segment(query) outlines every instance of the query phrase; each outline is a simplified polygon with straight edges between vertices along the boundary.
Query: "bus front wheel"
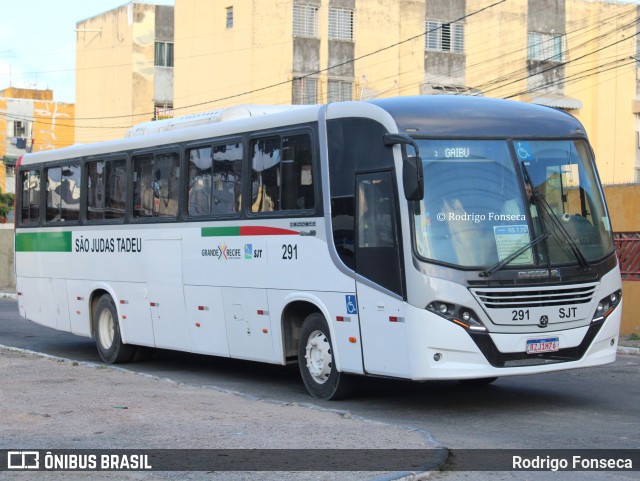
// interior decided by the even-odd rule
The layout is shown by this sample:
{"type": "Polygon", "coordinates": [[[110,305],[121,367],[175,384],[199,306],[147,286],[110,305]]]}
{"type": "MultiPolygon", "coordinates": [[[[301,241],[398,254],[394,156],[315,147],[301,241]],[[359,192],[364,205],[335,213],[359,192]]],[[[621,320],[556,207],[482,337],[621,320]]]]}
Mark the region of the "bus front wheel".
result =
{"type": "Polygon", "coordinates": [[[104,362],[111,364],[127,362],[132,359],[134,352],[134,348],[123,343],[121,338],[116,307],[111,297],[105,293],[99,300],[96,306],[93,317],[93,333],[99,355],[104,362]]]}
{"type": "Polygon", "coordinates": [[[349,391],[349,381],[346,375],[339,372],[336,368],[333,355],[333,348],[328,325],[323,315],[319,313],[312,313],[303,322],[300,332],[300,340],[298,350],[298,362],[303,381],[308,392],[316,398],[329,400],[344,397],[349,391]]]}

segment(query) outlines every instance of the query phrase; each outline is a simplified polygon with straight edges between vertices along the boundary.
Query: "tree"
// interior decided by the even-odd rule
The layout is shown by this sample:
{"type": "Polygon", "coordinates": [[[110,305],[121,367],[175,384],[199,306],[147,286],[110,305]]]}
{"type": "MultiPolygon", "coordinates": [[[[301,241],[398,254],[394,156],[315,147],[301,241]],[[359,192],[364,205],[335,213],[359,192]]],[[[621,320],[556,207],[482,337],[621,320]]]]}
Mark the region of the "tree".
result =
{"type": "Polygon", "coordinates": [[[0,187],[0,223],[5,223],[7,220],[7,216],[10,211],[14,208],[14,203],[15,195],[10,193],[2,193],[2,189],[0,187]]]}

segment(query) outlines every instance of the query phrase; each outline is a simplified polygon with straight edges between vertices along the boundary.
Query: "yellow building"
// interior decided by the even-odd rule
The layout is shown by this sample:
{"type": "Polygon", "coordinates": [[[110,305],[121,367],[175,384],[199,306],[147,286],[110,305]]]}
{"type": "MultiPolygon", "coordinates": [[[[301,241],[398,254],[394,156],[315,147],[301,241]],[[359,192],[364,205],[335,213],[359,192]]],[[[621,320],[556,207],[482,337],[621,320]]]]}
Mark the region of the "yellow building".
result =
{"type": "Polygon", "coordinates": [[[54,102],[52,90],[23,89],[10,87],[0,91],[0,187],[3,192],[15,193],[15,166],[18,158],[28,152],[35,152],[65,147],[74,144],[74,123],[75,113],[73,104],[54,102]]]}
{"type": "Polygon", "coordinates": [[[136,123],[172,116],[173,90],[173,6],[132,1],[117,8],[76,23],[76,138],[78,143],[87,143],[123,137],[127,129],[136,123]]]}
{"type": "Polygon", "coordinates": [[[250,0],[215,1],[207,0],[175,0],[175,53],[174,106],[177,116],[246,103],[280,104],[359,100],[391,96],[451,93],[483,95],[539,103],[567,110],[582,121],[592,141],[603,182],[620,183],[640,180],[640,152],[636,70],[638,5],[612,1],[574,0],[473,0],[275,0],[267,3],[250,0]]]}

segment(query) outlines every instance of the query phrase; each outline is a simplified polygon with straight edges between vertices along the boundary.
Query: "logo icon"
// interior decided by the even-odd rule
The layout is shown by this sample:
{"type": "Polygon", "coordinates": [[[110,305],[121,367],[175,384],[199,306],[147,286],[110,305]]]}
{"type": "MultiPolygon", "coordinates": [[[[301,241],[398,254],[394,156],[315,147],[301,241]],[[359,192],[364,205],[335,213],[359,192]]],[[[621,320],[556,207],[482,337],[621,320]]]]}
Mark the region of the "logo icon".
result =
{"type": "Polygon", "coordinates": [[[252,259],[254,256],[253,252],[253,248],[252,244],[245,244],[244,247],[244,258],[247,259],[252,259]]]}
{"type": "Polygon", "coordinates": [[[540,318],[538,326],[541,328],[545,328],[547,327],[549,322],[548,317],[547,315],[542,315],[540,318]]]}
{"type": "Polygon", "coordinates": [[[347,295],[345,296],[346,304],[346,308],[347,314],[357,314],[357,305],[356,296],[354,295],[347,295]]]}
{"type": "Polygon", "coordinates": [[[39,469],[40,465],[39,460],[40,453],[37,451],[8,451],[7,456],[7,469],[12,470],[39,469]]]}

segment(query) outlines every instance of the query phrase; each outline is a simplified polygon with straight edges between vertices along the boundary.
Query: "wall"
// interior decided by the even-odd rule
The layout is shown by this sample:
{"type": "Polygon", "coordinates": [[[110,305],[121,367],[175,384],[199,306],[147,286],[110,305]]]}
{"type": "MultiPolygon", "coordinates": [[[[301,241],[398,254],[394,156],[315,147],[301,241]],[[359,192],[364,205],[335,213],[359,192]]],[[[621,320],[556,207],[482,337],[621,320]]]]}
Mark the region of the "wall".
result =
{"type": "Polygon", "coordinates": [[[584,125],[596,154],[596,160],[602,182],[608,184],[635,181],[636,143],[636,119],[631,103],[636,97],[636,74],[632,57],[636,55],[636,29],[637,5],[621,3],[595,2],[586,2],[582,0],[566,0],[567,32],[575,32],[567,35],[571,56],[566,67],[565,95],[581,100],[584,106],[580,109],[572,112],[584,125]]]}
{"type": "Polygon", "coordinates": [[[250,103],[291,104],[291,84],[287,83],[292,77],[293,38],[292,33],[292,2],[283,0],[260,2],[249,0],[240,0],[233,2],[233,28],[226,29],[226,7],[232,5],[208,0],[177,0],[175,8],[175,44],[174,107],[177,115],[214,110],[225,107],[250,103]],[[264,89],[272,84],[281,84],[275,87],[264,89]]]}
{"type": "Polygon", "coordinates": [[[13,224],[0,224],[0,289],[15,289],[14,250],[14,231],[13,224]]]}
{"type": "MultiPolygon", "coordinates": [[[[638,212],[640,205],[640,185],[606,186],[604,190],[614,232],[640,232],[640,216],[638,212]]],[[[633,332],[640,334],[640,281],[623,281],[623,304],[621,334],[627,335],[633,332]]]]}
{"type": "Polygon", "coordinates": [[[130,2],[120,7],[91,18],[77,22],[76,45],[76,115],[78,119],[76,126],[76,142],[88,143],[124,137],[126,130],[134,124],[152,119],[154,107],[154,83],[155,5],[130,2]]]}

